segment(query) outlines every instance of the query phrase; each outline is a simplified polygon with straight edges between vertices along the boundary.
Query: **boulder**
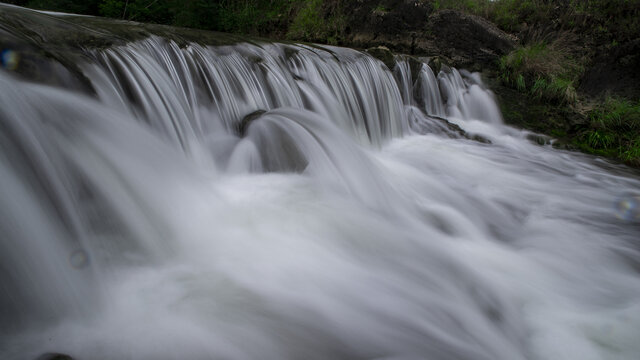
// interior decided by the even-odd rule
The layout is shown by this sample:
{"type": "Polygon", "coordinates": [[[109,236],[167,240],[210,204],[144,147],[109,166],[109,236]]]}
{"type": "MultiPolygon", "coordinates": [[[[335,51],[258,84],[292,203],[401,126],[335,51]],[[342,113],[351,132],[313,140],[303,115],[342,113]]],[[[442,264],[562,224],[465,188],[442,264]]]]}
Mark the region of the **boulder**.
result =
{"type": "Polygon", "coordinates": [[[373,47],[366,50],[367,53],[381,61],[391,70],[394,68],[395,64],[394,54],[390,50],[389,48],[382,46],[373,47]]]}
{"type": "Polygon", "coordinates": [[[248,114],[238,123],[237,132],[239,136],[244,136],[246,133],[248,128],[252,122],[256,120],[266,112],[265,110],[257,110],[253,112],[248,114]]]}
{"type": "Polygon", "coordinates": [[[517,38],[504,32],[488,21],[480,17],[453,10],[441,10],[430,15],[427,21],[429,31],[434,37],[441,54],[451,58],[454,66],[469,66],[474,64],[483,65],[492,65],[501,56],[508,53],[515,48],[517,38]]]}

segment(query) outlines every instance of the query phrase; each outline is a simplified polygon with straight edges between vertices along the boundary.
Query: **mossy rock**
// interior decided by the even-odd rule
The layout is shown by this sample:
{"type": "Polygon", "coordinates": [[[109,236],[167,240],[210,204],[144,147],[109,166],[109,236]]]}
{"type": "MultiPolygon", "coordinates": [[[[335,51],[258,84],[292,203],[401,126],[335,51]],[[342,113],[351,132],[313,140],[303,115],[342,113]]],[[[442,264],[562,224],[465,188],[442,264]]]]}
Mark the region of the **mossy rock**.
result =
{"type": "Polygon", "coordinates": [[[441,58],[437,56],[433,57],[431,57],[427,63],[427,64],[431,69],[436,76],[440,71],[442,67],[443,63],[441,58]]]}
{"type": "Polygon", "coordinates": [[[387,47],[383,46],[380,46],[367,49],[366,50],[367,53],[372,56],[383,62],[388,69],[393,69],[395,65],[395,58],[393,53],[387,47]]]}
{"type": "Polygon", "coordinates": [[[415,81],[418,77],[421,70],[423,66],[423,62],[416,58],[412,56],[406,56],[406,59],[409,64],[412,78],[415,81]]]}

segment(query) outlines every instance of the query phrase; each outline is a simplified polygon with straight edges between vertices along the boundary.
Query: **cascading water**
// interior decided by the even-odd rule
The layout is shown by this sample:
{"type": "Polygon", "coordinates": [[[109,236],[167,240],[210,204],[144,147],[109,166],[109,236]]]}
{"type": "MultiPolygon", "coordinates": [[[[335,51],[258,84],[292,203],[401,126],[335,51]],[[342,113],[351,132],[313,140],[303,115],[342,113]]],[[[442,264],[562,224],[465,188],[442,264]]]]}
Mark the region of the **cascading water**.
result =
{"type": "Polygon", "coordinates": [[[183,47],[157,37],[125,46],[90,52],[81,68],[95,90],[94,96],[28,83],[5,71],[0,72],[0,181],[4,193],[0,201],[0,358],[33,359],[46,352],[62,352],[81,359],[636,359],[640,351],[639,178],[632,171],[588,157],[529,144],[528,134],[502,125],[498,108],[477,74],[452,69],[436,75],[424,64],[414,80],[408,64],[399,58],[394,74],[379,61],[354,50],[277,44],[206,47],[194,44],[183,47]],[[484,142],[470,140],[470,134],[481,136],[484,142]]]}

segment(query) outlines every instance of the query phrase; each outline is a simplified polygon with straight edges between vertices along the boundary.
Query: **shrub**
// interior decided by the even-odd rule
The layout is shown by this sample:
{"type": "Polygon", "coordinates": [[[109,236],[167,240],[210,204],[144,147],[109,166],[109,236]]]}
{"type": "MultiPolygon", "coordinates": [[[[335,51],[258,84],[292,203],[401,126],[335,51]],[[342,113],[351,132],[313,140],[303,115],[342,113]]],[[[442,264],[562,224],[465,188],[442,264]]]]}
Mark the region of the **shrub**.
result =
{"type": "Polygon", "coordinates": [[[339,38],[343,30],[346,26],[346,18],[339,9],[335,9],[329,14],[325,14],[323,7],[323,0],[310,0],[303,1],[288,30],[287,37],[291,39],[310,41],[317,41],[326,42],[330,44],[337,44],[339,38]]]}
{"type": "Polygon", "coordinates": [[[504,83],[513,87],[522,92],[527,92],[536,98],[557,103],[573,103],[576,99],[575,85],[582,71],[582,66],[565,50],[561,44],[563,40],[559,38],[550,45],[540,42],[521,47],[502,57],[500,61],[501,78],[504,83]]]}
{"type": "Polygon", "coordinates": [[[589,122],[586,129],[583,130],[579,137],[580,143],[577,144],[584,150],[594,153],[615,156],[625,161],[633,163],[640,164],[640,102],[633,102],[628,100],[615,98],[608,98],[604,103],[589,112],[588,116],[589,122]]]}

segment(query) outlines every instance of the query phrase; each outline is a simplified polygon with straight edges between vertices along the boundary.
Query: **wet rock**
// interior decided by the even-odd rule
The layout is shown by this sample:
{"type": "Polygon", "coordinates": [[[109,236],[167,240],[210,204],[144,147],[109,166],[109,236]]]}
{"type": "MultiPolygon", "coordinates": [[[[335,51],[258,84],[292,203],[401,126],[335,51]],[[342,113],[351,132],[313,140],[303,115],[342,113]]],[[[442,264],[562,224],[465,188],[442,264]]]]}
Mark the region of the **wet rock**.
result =
{"type": "Polygon", "coordinates": [[[244,136],[250,124],[261,116],[267,111],[264,110],[257,110],[245,116],[238,124],[237,131],[240,136],[244,136]]]}
{"type": "Polygon", "coordinates": [[[367,53],[381,61],[390,69],[394,69],[395,63],[394,55],[389,48],[382,46],[373,47],[366,50],[367,53]]]}
{"type": "Polygon", "coordinates": [[[423,65],[423,62],[416,58],[412,56],[406,56],[406,59],[409,64],[412,77],[413,80],[417,79],[423,65]]]}
{"type": "Polygon", "coordinates": [[[46,353],[41,355],[35,360],[75,360],[70,356],[65,354],[57,353],[46,353]]]}
{"type": "Polygon", "coordinates": [[[70,16],[58,17],[24,8],[0,4],[0,52],[10,51],[19,58],[19,62],[10,66],[4,61],[0,62],[3,67],[17,75],[31,81],[92,93],[93,89],[91,83],[82,73],[78,66],[89,57],[87,50],[108,48],[139,40],[155,35],[174,41],[183,47],[192,42],[208,45],[226,45],[241,42],[255,43],[256,40],[234,35],[153,24],[146,24],[127,21],[87,16],[70,16]]]}
{"type": "Polygon", "coordinates": [[[416,130],[421,133],[430,133],[443,134],[451,138],[464,138],[486,144],[491,144],[492,142],[488,139],[480,135],[468,133],[459,126],[450,122],[446,119],[438,116],[428,115],[427,118],[433,122],[430,124],[420,124],[416,130]]]}
{"type": "Polygon", "coordinates": [[[290,59],[294,57],[299,53],[299,49],[292,47],[288,46],[284,48],[284,55],[286,60],[290,59]]]}
{"type": "Polygon", "coordinates": [[[431,69],[436,76],[440,71],[443,64],[443,63],[440,57],[436,56],[431,58],[430,58],[427,64],[431,69]]]}
{"type": "Polygon", "coordinates": [[[411,76],[414,82],[418,77],[423,65],[430,59],[422,57],[422,58],[402,54],[397,56],[398,61],[405,61],[408,63],[411,76]]]}
{"type": "Polygon", "coordinates": [[[548,136],[541,134],[537,134],[533,133],[526,136],[527,139],[532,142],[538,145],[548,145],[552,144],[552,138],[548,136]]]}

